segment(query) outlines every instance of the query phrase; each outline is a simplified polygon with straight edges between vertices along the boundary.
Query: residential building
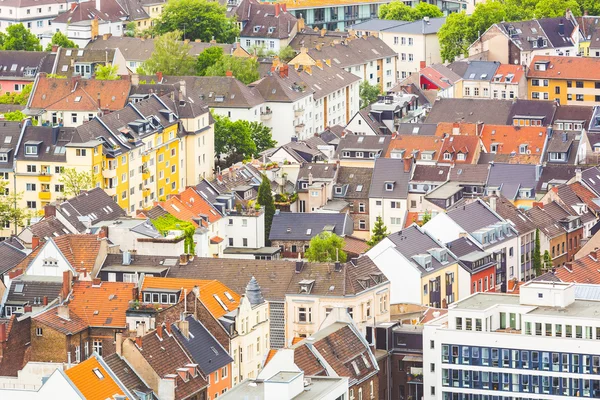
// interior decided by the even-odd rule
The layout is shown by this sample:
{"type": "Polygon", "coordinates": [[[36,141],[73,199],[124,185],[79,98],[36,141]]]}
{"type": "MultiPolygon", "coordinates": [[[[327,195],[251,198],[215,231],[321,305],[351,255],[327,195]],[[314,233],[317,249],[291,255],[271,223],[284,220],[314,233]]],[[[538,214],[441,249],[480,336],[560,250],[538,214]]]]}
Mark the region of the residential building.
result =
{"type": "Polygon", "coordinates": [[[488,124],[502,125],[506,124],[514,104],[509,101],[495,100],[483,102],[475,99],[439,98],[433,105],[425,121],[426,123],[436,124],[440,122],[459,122],[476,124],[481,122],[488,124]]]}
{"type": "Polygon", "coordinates": [[[119,396],[127,398],[134,398],[132,394],[105,362],[99,354],[93,354],[90,358],[83,362],[67,369],[64,373],[82,396],[87,399],[96,398],[118,398],[119,396]]]}
{"type": "Polygon", "coordinates": [[[415,224],[392,234],[372,248],[367,254],[390,281],[391,293],[390,302],[395,303],[407,303],[422,304],[440,308],[445,308],[458,299],[464,298],[470,294],[471,281],[470,274],[459,262],[456,256],[442,243],[437,241],[423,229],[415,224]]]}
{"type": "MultiPolygon", "coordinates": [[[[51,303],[55,302],[60,297],[65,295],[63,286],[67,287],[67,277],[60,276],[56,277],[39,276],[19,275],[15,272],[9,274],[5,279],[8,284],[3,294],[2,303],[2,315],[8,319],[12,315],[21,315],[29,312],[33,312],[37,313],[43,310],[51,303]]],[[[65,358],[66,360],[66,353],[64,353],[65,358]]]]}
{"type": "Polygon", "coordinates": [[[507,121],[503,124],[518,126],[552,126],[555,117],[557,106],[555,102],[545,102],[543,101],[518,99],[511,102],[511,109],[507,121]]]}
{"type": "Polygon", "coordinates": [[[2,62],[0,65],[0,95],[7,93],[16,93],[21,92],[26,85],[32,84],[37,74],[43,72],[51,74],[56,56],[56,52],[30,52],[1,50],[0,55],[2,62]]]}
{"type": "MultiPolygon", "coordinates": [[[[336,153],[335,158],[339,161],[341,166],[372,168],[378,158],[383,156],[387,151],[392,138],[391,136],[373,135],[355,135],[347,133],[341,137],[336,147],[336,153]]],[[[360,120],[356,121],[360,124],[360,120]]]]}
{"type": "Polygon", "coordinates": [[[442,62],[437,34],[440,28],[445,22],[445,18],[426,18],[413,22],[372,19],[350,27],[359,36],[375,36],[383,40],[397,55],[397,72],[396,79],[405,79],[410,75],[418,72],[424,67],[442,62]]]}
{"type": "MultiPolygon", "coordinates": [[[[462,91],[458,90],[455,91],[455,97],[459,98],[488,99],[492,97],[491,87],[491,83],[500,65],[499,61],[460,61],[457,63],[467,63],[466,69],[462,77],[462,91]]],[[[454,66],[451,63],[449,67],[454,66]]]]}
{"type": "Polygon", "coordinates": [[[357,135],[389,135],[397,131],[399,125],[403,123],[415,123],[420,121],[425,112],[422,104],[419,104],[418,96],[411,94],[390,93],[384,96],[379,96],[377,101],[357,112],[348,123],[346,127],[347,131],[351,132],[357,135]]]}
{"type": "Polygon", "coordinates": [[[413,162],[419,165],[435,165],[439,157],[440,149],[442,145],[443,139],[435,135],[437,129],[437,125],[433,126],[431,135],[419,135],[411,132],[419,132],[419,128],[414,128],[409,133],[393,135],[384,157],[394,159],[400,159],[408,157],[413,159],[413,162]]]}
{"type": "Polygon", "coordinates": [[[520,295],[478,293],[455,304],[447,313],[425,324],[423,334],[423,342],[428,343],[423,352],[425,392],[444,399],[460,398],[468,391],[467,399],[499,392],[508,396],[527,397],[537,393],[558,397],[596,396],[600,388],[599,382],[586,376],[594,373],[594,360],[600,356],[589,346],[580,347],[580,343],[598,338],[597,323],[593,315],[596,298],[578,296],[575,284],[555,282],[528,282],[520,287],[520,295]]]}
{"type": "Polygon", "coordinates": [[[0,280],[4,281],[4,274],[24,259],[28,255],[27,250],[22,242],[17,237],[10,237],[0,241],[0,280]]]}
{"type": "Polygon", "coordinates": [[[527,84],[527,80],[525,72],[525,66],[521,65],[500,64],[490,84],[490,93],[492,99],[524,99],[528,98],[527,84]]]}
{"type": "MultiPolygon", "coordinates": [[[[56,32],[60,31],[64,34],[80,48],[84,48],[90,41],[100,35],[109,34],[116,36],[120,36],[124,35],[124,26],[128,17],[128,13],[123,8],[116,0],[97,0],[79,3],[72,3],[71,8],[65,12],[59,15],[52,20],[52,31],[56,32]]],[[[51,33],[46,34],[51,37],[51,33]]]]}
{"type": "Polygon", "coordinates": [[[594,105],[600,98],[600,75],[595,72],[600,62],[597,58],[568,57],[554,56],[543,56],[539,55],[532,59],[527,75],[529,98],[537,100],[554,100],[566,105],[594,105]]]}
{"type": "MultiPolygon", "coordinates": [[[[5,33],[7,28],[11,25],[21,23],[36,36],[39,38],[41,35],[54,30],[51,26],[53,21],[58,15],[67,11],[72,3],[67,1],[44,0],[40,2],[33,1],[29,2],[14,1],[3,3],[0,9],[0,32],[5,33]]],[[[44,46],[50,41],[41,43],[44,46]]]]}
{"type": "Polygon", "coordinates": [[[540,250],[543,255],[546,251],[550,255],[553,266],[559,266],[567,263],[567,250],[566,246],[567,240],[567,232],[563,225],[556,223],[556,220],[545,210],[546,206],[540,203],[536,203],[533,207],[525,211],[525,213],[533,223],[540,233],[540,250]]]}
{"type": "MultiPolygon", "coordinates": [[[[592,230],[598,221],[597,214],[589,207],[590,199],[595,198],[593,193],[578,182],[569,184],[565,184],[554,187],[541,199],[541,203],[548,203],[554,201],[558,203],[568,214],[580,217],[583,228],[583,238],[574,238],[575,241],[580,240],[588,240],[592,235],[592,230]]],[[[593,202],[591,202],[594,208],[593,202]]],[[[572,247],[574,244],[570,244],[572,247]]]]}
{"type": "Polygon", "coordinates": [[[474,165],[462,165],[450,168],[449,181],[458,183],[463,189],[463,195],[465,198],[469,198],[481,196],[485,194],[486,186],[491,165],[491,164],[478,164],[474,165]]]}
{"type": "Polygon", "coordinates": [[[470,275],[470,280],[468,280],[470,294],[478,292],[495,292],[496,288],[490,284],[490,277],[495,274],[497,267],[497,262],[492,253],[481,251],[473,241],[466,237],[459,237],[459,238],[446,244],[447,249],[452,252],[459,261],[463,267],[470,275]]]}
{"type": "Polygon", "coordinates": [[[368,20],[377,17],[380,5],[386,3],[375,0],[362,1],[352,5],[344,6],[328,0],[315,3],[297,3],[288,0],[284,2],[289,12],[295,15],[298,20],[303,18],[307,27],[323,29],[324,28],[330,31],[344,31],[346,27],[351,26],[364,20],[368,20]]]}
{"type": "Polygon", "coordinates": [[[494,24],[484,32],[468,49],[468,55],[472,57],[487,52],[487,59],[497,61],[504,64],[529,66],[535,56],[576,56],[579,52],[579,43],[581,39],[578,22],[568,9],[563,17],[547,18],[516,22],[503,22],[494,24]]]}
{"type": "Polygon", "coordinates": [[[43,74],[38,74],[26,107],[26,113],[39,121],[43,125],[70,127],[78,127],[85,122],[91,121],[94,117],[119,110],[126,106],[130,87],[130,81],[125,79],[101,81],[94,79],[82,79],[76,76],[70,79],[51,78],[43,74]]]}
{"type": "Polygon", "coordinates": [[[413,163],[412,158],[405,158],[401,159],[393,158],[379,158],[375,161],[369,193],[369,217],[370,225],[369,229],[371,232],[378,217],[382,219],[384,224],[390,232],[397,232],[403,228],[406,218],[408,210],[408,183],[410,179],[413,163]]]}
{"type": "Polygon", "coordinates": [[[369,219],[369,194],[372,177],[372,169],[368,168],[349,167],[341,166],[338,172],[337,179],[333,187],[333,199],[339,199],[348,203],[350,216],[354,223],[354,230],[353,235],[362,238],[368,238],[370,235],[369,229],[371,225],[369,219]]]}
{"type": "Polygon", "coordinates": [[[138,32],[148,29],[154,25],[154,20],[158,18],[162,13],[166,0],[149,0],[145,1],[135,0],[119,0],[119,3],[123,9],[127,14],[126,24],[129,23],[134,23],[138,32]]]}
{"type": "Polygon", "coordinates": [[[442,141],[437,160],[438,165],[461,165],[476,164],[480,157],[481,150],[480,141],[478,137],[471,134],[481,129],[479,125],[453,123],[455,124],[443,123],[439,123],[436,132],[436,136],[442,138],[442,141]]]}
{"type": "Polygon", "coordinates": [[[437,90],[437,93],[440,98],[454,98],[457,86],[460,89],[459,83],[462,79],[462,77],[442,64],[435,63],[433,64],[419,69],[419,86],[426,90],[437,90]]]}
{"type": "Polygon", "coordinates": [[[585,254],[582,254],[581,257],[565,265],[556,267],[537,278],[535,281],[546,282],[584,283],[590,288],[596,288],[600,281],[598,266],[598,254],[596,249],[585,254]]]}
{"type": "Polygon", "coordinates": [[[296,185],[298,197],[298,212],[303,213],[314,212],[318,209],[323,207],[332,199],[333,191],[333,186],[338,175],[338,164],[311,163],[301,164],[299,170],[296,185]]]}
{"type": "Polygon", "coordinates": [[[584,221],[589,223],[589,220],[592,216],[586,213],[580,214],[574,210],[568,210],[569,208],[557,201],[552,201],[543,205],[545,211],[566,231],[566,235],[564,243],[565,247],[561,250],[566,256],[566,262],[572,261],[579,250],[583,241],[584,227],[584,221]]]}
{"type": "Polygon", "coordinates": [[[502,162],[511,163],[528,164],[537,165],[542,163],[546,149],[548,137],[547,127],[521,127],[506,125],[492,125],[484,124],[480,137],[485,152],[495,154],[492,161],[502,163],[502,162]]]}
{"type": "Polygon", "coordinates": [[[423,202],[427,195],[445,183],[448,179],[450,167],[444,166],[427,165],[417,164],[414,168],[409,184],[408,192],[408,201],[409,215],[406,220],[405,227],[414,222],[421,221],[425,213],[431,214],[436,212],[435,208],[427,202],[423,202]],[[416,215],[418,220],[413,220],[416,215]]]}
{"type": "Polygon", "coordinates": [[[281,247],[282,257],[295,258],[303,256],[308,247],[311,239],[323,232],[330,232],[338,236],[342,237],[353,234],[353,222],[349,215],[344,213],[303,213],[281,212],[274,215],[269,238],[273,247],[281,247]]]}
{"type": "Polygon", "coordinates": [[[506,292],[508,281],[516,278],[520,280],[520,276],[517,232],[511,224],[499,216],[494,210],[479,198],[474,201],[452,209],[446,213],[439,213],[423,226],[423,230],[440,242],[447,243],[457,239],[462,236],[466,236],[482,250],[493,254],[497,264],[496,273],[490,277],[490,286],[495,286],[496,291],[506,292]]]}
{"type": "Polygon", "coordinates": [[[539,175],[540,166],[527,164],[517,164],[495,163],[490,165],[486,191],[488,195],[504,196],[512,202],[515,206],[527,209],[531,207],[536,199],[536,195],[537,179],[539,175]],[[519,176],[518,180],[513,179],[514,176],[519,176]]]}
{"type": "Polygon", "coordinates": [[[119,353],[114,353],[102,359],[122,383],[134,396],[134,398],[141,400],[153,395],[152,389],[150,389],[147,385],[131,367],[129,363],[122,357],[122,342],[119,343],[121,344],[118,348],[119,353]]]}
{"type": "Polygon", "coordinates": [[[127,76],[128,72],[123,55],[119,49],[94,49],[72,48],[65,48],[59,47],[56,52],[57,54],[52,72],[59,77],[64,77],[69,78],[79,76],[86,79],[92,78],[95,74],[97,67],[102,66],[111,65],[116,67],[116,74],[122,76],[127,76]]]}
{"type": "Polygon", "coordinates": [[[278,52],[283,48],[289,45],[296,34],[299,23],[293,13],[287,11],[286,4],[275,4],[261,3],[256,0],[242,0],[236,9],[235,14],[240,25],[240,42],[244,50],[251,52],[254,48],[258,49],[262,48],[266,51],[271,51],[278,52]]]}

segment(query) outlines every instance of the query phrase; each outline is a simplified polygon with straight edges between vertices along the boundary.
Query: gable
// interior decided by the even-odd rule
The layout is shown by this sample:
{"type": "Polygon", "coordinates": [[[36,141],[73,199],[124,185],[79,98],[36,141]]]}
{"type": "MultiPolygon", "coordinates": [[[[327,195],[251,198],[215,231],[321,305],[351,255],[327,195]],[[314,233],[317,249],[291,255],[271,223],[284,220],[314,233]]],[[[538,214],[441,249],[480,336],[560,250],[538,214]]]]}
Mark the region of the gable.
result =
{"type": "Polygon", "coordinates": [[[49,276],[62,277],[63,271],[70,271],[75,275],[76,271],[52,240],[45,242],[42,248],[34,257],[25,271],[24,275],[49,276]]]}

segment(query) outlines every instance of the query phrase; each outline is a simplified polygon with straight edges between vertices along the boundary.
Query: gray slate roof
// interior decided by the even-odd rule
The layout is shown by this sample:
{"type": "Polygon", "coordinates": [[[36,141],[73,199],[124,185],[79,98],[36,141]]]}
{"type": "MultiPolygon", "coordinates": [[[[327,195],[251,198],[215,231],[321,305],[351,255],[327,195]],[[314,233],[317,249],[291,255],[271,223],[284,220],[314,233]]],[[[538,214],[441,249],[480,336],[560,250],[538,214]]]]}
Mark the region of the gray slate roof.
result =
{"type": "MultiPolygon", "coordinates": [[[[522,210],[514,206],[506,197],[501,196],[496,198],[496,213],[506,220],[512,223],[515,228],[520,235],[530,232],[536,228],[534,223],[528,215],[522,210]]],[[[484,199],[489,203],[489,197],[484,199]]]]}
{"type": "Polygon", "coordinates": [[[554,119],[556,108],[554,102],[547,101],[531,100],[518,99],[513,101],[510,112],[506,121],[499,124],[513,125],[513,118],[526,117],[543,117],[543,126],[547,126],[551,124],[554,119]]]}
{"type": "Polygon", "coordinates": [[[114,220],[128,215],[118,204],[114,202],[113,198],[100,188],[94,188],[68,200],[62,203],[57,205],[57,212],[59,212],[77,229],[82,232],[87,228],[79,221],[78,217],[88,216],[93,213],[96,217],[91,219],[93,224],[104,221],[114,220]],[[65,210],[70,214],[66,215],[65,210]]]}
{"type": "Polygon", "coordinates": [[[489,170],[490,166],[486,164],[475,164],[473,165],[461,165],[452,167],[450,171],[449,180],[462,183],[470,183],[482,185],[486,184],[488,178],[489,170]]]}
{"type": "Polygon", "coordinates": [[[368,62],[378,60],[383,58],[396,57],[397,53],[392,49],[382,40],[374,36],[364,36],[358,39],[348,40],[343,44],[336,44],[332,43],[330,46],[311,49],[307,53],[315,60],[322,60],[331,59],[331,64],[341,68],[345,68],[356,65],[362,65],[368,62]]]}
{"type": "Polygon", "coordinates": [[[123,384],[132,394],[136,395],[135,391],[146,393],[152,392],[152,390],[146,385],[129,364],[127,361],[116,353],[114,353],[106,357],[102,358],[123,384]]]}
{"type": "Polygon", "coordinates": [[[448,216],[469,233],[476,231],[482,228],[487,227],[501,221],[494,213],[484,206],[482,201],[478,199],[479,200],[466,204],[462,207],[455,208],[447,212],[448,216]]]}
{"type": "Polygon", "coordinates": [[[464,74],[463,77],[464,80],[470,80],[491,81],[500,65],[500,62],[494,61],[470,61],[464,74]]]}
{"type": "Polygon", "coordinates": [[[57,298],[62,287],[62,282],[61,278],[49,277],[38,277],[20,276],[11,281],[9,293],[7,297],[7,302],[24,303],[32,304],[40,302],[40,305],[46,295],[49,303],[50,302],[57,298]]]}
{"type": "Polygon", "coordinates": [[[582,171],[582,182],[597,195],[600,196],[600,168],[596,166],[582,171]]]}
{"type": "Polygon", "coordinates": [[[189,328],[190,338],[185,338],[175,322],[171,325],[173,333],[179,342],[191,356],[192,360],[196,363],[204,375],[217,371],[221,368],[233,362],[232,358],[216,339],[212,335],[200,322],[190,315],[186,319],[189,324],[189,328]]]}
{"type": "Polygon", "coordinates": [[[514,200],[517,196],[520,188],[528,188],[535,189],[537,185],[536,174],[536,169],[539,168],[535,165],[523,164],[505,164],[495,163],[490,169],[489,177],[487,182],[488,186],[499,186],[501,190],[502,195],[509,199],[514,200]]]}
{"type": "Polygon", "coordinates": [[[402,199],[406,199],[408,192],[408,184],[411,176],[411,172],[404,172],[404,159],[379,158],[375,161],[369,194],[369,198],[379,198],[402,199]],[[394,182],[393,191],[387,191],[385,186],[386,182],[394,182]]]}
{"type": "Polygon", "coordinates": [[[435,135],[437,128],[437,124],[429,124],[423,123],[425,124],[413,123],[404,123],[398,125],[397,132],[400,135],[406,134],[413,135],[422,135],[431,136],[435,135]]]}
{"type": "Polygon", "coordinates": [[[440,28],[445,22],[446,18],[442,17],[443,18],[430,18],[429,21],[419,20],[413,22],[405,21],[373,19],[351,26],[351,29],[358,31],[379,31],[410,34],[433,34],[438,32],[440,28]]]}
{"type": "Polygon", "coordinates": [[[45,217],[38,222],[29,226],[29,228],[32,234],[42,239],[54,237],[62,235],[69,233],[74,233],[68,231],[64,224],[57,219],[53,216],[45,217]]]}
{"type": "Polygon", "coordinates": [[[415,165],[411,181],[424,182],[444,182],[448,179],[450,167],[448,166],[419,165],[415,165]]]}
{"type": "Polygon", "coordinates": [[[19,138],[21,131],[20,122],[14,121],[0,121],[0,140],[1,146],[5,151],[11,149],[8,152],[7,163],[0,163],[0,170],[13,170],[13,162],[15,151],[19,138]]]}
{"type": "Polygon", "coordinates": [[[349,199],[355,198],[358,199],[363,199],[368,198],[369,194],[372,177],[373,169],[371,168],[347,167],[342,166],[339,170],[336,185],[337,186],[343,185],[345,188],[343,195],[344,198],[349,199]],[[357,190],[358,185],[363,185],[360,191],[357,190]]]}
{"type": "MultiPolygon", "coordinates": [[[[36,74],[42,72],[51,73],[56,55],[55,53],[36,51],[22,51],[0,50],[0,77],[6,78],[11,77],[19,78],[19,80],[34,80],[36,74]],[[30,74],[25,75],[26,71],[30,74]]],[[[4,1],[1,5],[8,6],[4,1]]],[[[9,87],[6,91],[11,91],[9,87]]]]}
{"type": "Polygon", "coordinates": [[[24,251],[11,244],[14,241],[10,240],[0,242],[0,275],[11,269],[20,263],[27,255],[24,251]]]}
{"type": "MultiPolygon", "coordinates": [[[[455,122],[465,122],[472,123],[483,122],[486,124],[491,124],[504,125],[509,118],[512,102],[504,100],[489,100],[483,101],[476,99],[463,99],[451,98],[447,99],[443,98],[437,100],[433,105],[431,110],[426,119],[426,123],[455,122]]],[[[550,103],[548,102],[539,102],[542,103],[550,103]]]]}
{"type": "Polygon", "coordinates": [[[325,230],[325,228],[333,226],[333,233],[339,236],[349,235],[353,233],[353,223],[351,219],[347,214],[313,213],[303,213],[281,212],[273,217],[269,240],[293,240],[308,241],[325,230]]]}
{"type": "Polygon", "coordinates": [[[391,136],[371,135],[358,135],[348,134],[340,139],[336,149],[336,156],[339,160],[342,151],[349,151],[356,150],[366,152],[373,151],[381,155],[385,154],[391,140],[391,136]]]}

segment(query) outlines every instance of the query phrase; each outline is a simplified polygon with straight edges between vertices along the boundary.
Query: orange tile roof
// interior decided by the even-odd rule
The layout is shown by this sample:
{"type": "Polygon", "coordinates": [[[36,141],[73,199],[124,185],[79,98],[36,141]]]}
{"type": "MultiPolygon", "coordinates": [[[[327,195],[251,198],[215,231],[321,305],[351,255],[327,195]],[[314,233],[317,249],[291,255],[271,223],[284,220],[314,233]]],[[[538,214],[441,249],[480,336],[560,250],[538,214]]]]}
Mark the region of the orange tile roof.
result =
{"type": "Polygon", "coordinates": [[[71,111],[91,111],[98,110],[98,95],[100,103],[102,109],[114,111],[122,109],[127,104],[131,83],[128,79],[124,79],[109,81],[103,81],[92,79],[66,79],[50,78],[40,74],[32,96],[30,108],[71,111]]]}
{"type": "Polygon", "coordinates": [[[505,64],[501,64],[496,71],[495,76],[502,75],[499,81],[492,80],[492,83],[501,83],[514,84],[518,84],[523,76],[524,72],[524,67],[520,65],[505,64]],[[509,73],[514,75],[510,82],[506,82],[506,78],[509,73]]]}
{"type": "Polygon", "coordinates": [[[473,164],[476,162],[475,157],[478,152],[480,145],[480,141],[478,136],[470,135],[452,135],[443,139],[443,143],[439,155],[437,159],[438,163],[446,163],[450,162],[458,164],[473,164]],[[444,160],[444,154],[449,152],[452,156],[452,160],[444,160]],[[458,160],[456,156],[460,153],[465,154],[465,160],[458,160]]]}
{"type": "Polygon", "coordinates": [[[589,254],[574,261],[570,264],[556,268],[555,274],[562,282],[577,283],[600,284],[600,260],[593,259],[589,254]]]}
{"type": "Polygon", "coordinates": [[[207,201],[192,187],[188,187],[182,192],[176,195],[179,199],[187,205],[189,209],[193,211],[197,215],[206,215],[208,218],[210,223],[213,223],[222,218],[218,211],[207,201]]]}
{"type": "Polygon", "coordinates": [[[91,326],[122,327],[126,326],[126,312],[129,306],[129,301],[134,300],[134,292],[135,284],[131,283],[115,282],[103,282],[99,285],[94,285],[89,281],[76,281],[73,285],[71,298],[69,304],[69,309],[91,326]]]}
{"type": "Polygon", "coordinates": [[[219,281],[215,280],[204,280],[177,278],[158,277],[145,277],[142,286],[142,291],[149,289],[175,289],[173,290],[187,289],[188,293],[196,286],[198,286],[200,295],[200,300],[208,309],[215,318],[219,318],[231,311],[235,309],[239,306],[241,296],[237,293],[219,281]],[[226,311],[215,297],[216,295],[228,309],[226,311]],[[225,293],[229,294],[233,300],[230,300],[225,293]]]}
{"type": "Polygon", "coordinates": [[[477,124],[467,123],[455,123],[441,122],[443,123],[438,123],[435,135],[439,137],[443,137],[448,136],[455,134],[466,135],[477,135],[477,124]],[[454,129],[455,127],[459,128],[458,133],[454,133],[454,129]]]}
{"type": "Polygon", "coordinates": [[[419,223],[419,212],[408,212],[407,215],[405,222],[405,228],[409,227],[410,226],[414,223],[419,223]]]}
{"type": "Polygon", "coordinates": [[[198,227],[198,223],[194,220],[199,218],[190,208],[177,197],[172,197],[165,201],[156,203],[159,205],[166,211],[173,216],[178,219],[184,221],[190,222],[195,226],[193,227],[198,227]]]}
{"type": "Polygon", "coordinates": [[[569,79],[582,80],[600,81],[600,59],[597,58],[585,57],[546,56],[538,55],[533,58],[529,67],[527,74],[527,78],[569,79]],[[548,67],[545,71],[535,70],[535,62],[549,62],[548,67]]]}
{"type": "Polygon", "coordinates": [[[270,349],[264,362],[263,367],[267,365],[270,360],[274,357],[278,350],[276,349],[270,349]]]}
{"type": "Polygon", "coordinates": [[[59,332],[69,335],[77,333],[88,328],[88,324],[73,312],[69,311],[69,318],[68,320],[58,316],[58,307],[54,307],[45,312],[34,317],[33,320],[41,323],[59,332]]]}
{"type": "Polygon", "coordinates": [[[540,162],[547,136],[547,129],[544,127],[523,127],[507,125],[484,125],[481,137],[482,142],[486,152],[490,152],[491,144],[499,144],[497,154],[509,155],[513,152],[519,159],[520,163],[536,164],[540,162]],[[531,152],[531,155],[520,154],[520,145],[526,144],[531,152]]]}
{"type": "Polygon", "coordinates": [[[125,394],[121,388],[96,358],[93,356],[65,371],[66,375],[83,395],[86,400],[101,400],[112,399],[114,395],[119,395],[124,396],[125,394]],[[103,378],[99,378],[94,371],[96,369],[102,374],[103,378]]]}
{"type": "Polygon", "coordinates": [[[214,236],[214,237],[210,239],[211,244],[218,244],[222,242],[223,242],[224,239],[219,236],[214,236]]]}
{"type": "Polygon", "coordinates": [[[583,186],[580,182],[575,182],[570,185],[571,189],[575,192],[576,195],[584,201],[589,208],[597,212],[600,212],[600,206],[593,201],[598,198],[594,193],[587,188],[583,186]]]}
{"type": "MultiPolygon", "coordinates": [[[[405,156],[411,155],[413,151],[417,151],[421,152],[426,151],[434,151],[438,153],[442,145],[442,141],[439,137],[433,136],[403,135],[398,135],[391,140],[385,155],[386,158],[390,158],[391,150],[405,150],[405,156]]],[[[435,158],[437,154],[434,154],[434,160],[435,158]]]]}
{"type": "Polygon", "coordinates": [[[344,241],[344,246],[343,250],[348,253],[349,252],[355,254],[363,254],[369,249],[369,245],[365,242],[367,240],[348,235],[350,236],[345,236],[344,241]]]}

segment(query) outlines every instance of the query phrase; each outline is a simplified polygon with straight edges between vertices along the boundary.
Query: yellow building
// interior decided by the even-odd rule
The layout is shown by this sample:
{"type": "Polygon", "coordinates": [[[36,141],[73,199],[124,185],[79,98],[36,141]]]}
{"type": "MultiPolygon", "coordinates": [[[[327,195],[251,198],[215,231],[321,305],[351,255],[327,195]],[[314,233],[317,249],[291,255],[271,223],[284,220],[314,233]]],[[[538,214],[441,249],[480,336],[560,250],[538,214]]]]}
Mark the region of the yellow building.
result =
{"type": "Polygon", "coordinates": [[[535,56],[527,73],[528,99],[552,101],[556,100],[565,105],[581,105],[588,106],[597,105],[600,100],[600,59],[596,58],[552,56],[535,56]]]}

